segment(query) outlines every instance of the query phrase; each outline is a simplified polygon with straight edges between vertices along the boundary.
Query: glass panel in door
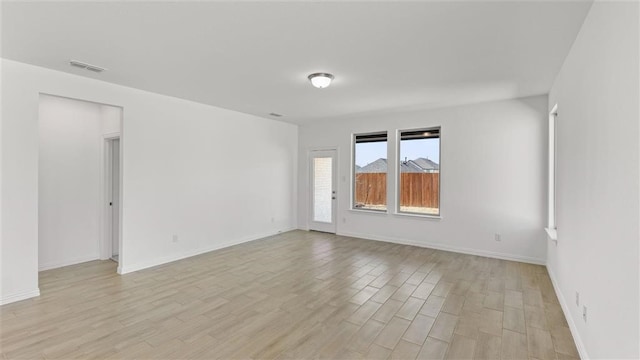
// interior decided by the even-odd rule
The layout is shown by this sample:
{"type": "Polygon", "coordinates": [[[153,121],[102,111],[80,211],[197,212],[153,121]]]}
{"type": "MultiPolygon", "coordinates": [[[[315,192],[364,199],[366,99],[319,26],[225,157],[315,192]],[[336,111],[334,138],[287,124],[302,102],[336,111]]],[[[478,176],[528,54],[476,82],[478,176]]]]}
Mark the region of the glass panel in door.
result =
{"type": "Polygon", "coordinates": [[[313,162],[313,221],[330,223],[332,220],[332,161],[332,157],[314,157],[313,162]]]}

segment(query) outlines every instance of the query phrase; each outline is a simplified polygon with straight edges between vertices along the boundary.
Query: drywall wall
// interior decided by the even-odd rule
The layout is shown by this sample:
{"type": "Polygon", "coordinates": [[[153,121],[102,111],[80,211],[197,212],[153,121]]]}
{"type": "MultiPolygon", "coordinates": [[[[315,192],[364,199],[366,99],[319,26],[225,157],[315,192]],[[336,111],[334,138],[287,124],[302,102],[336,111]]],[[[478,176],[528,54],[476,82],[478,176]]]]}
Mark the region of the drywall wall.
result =
{"type": "Polygon", "coordinates": [[[557,132],[557,246],[550,242],[548,246],[548,268],[583,358],[640,358],[639,242],[639,113],[638,104],[640,98],[638,66],[640,62],[638,8],[638,2],[595,2],[550,92],[549,108],[558,103],[557,132]],[[587,322],[582,319],[582,305],[587,306],[587,322]],[[575,292],[580,292],[580,306],[575,303],[575,292]]]}
{"type": "Polygon", "coordinates": [[[122,244],[119,270],[124,273],[294,228],[296,223],[297,127],[293,125],[72,75],[2,59],[2,110],[3,120],[2,143],[2,303],[37,295],[38,247],[38,101],[40,92],[123,107],[122,149],[122,244]]]}
{"type": "Polygon", "coordinates": [[[100,191],[100,131],[101,127],[100,104],[42,95],[39,104],[39,122],[38,213],[38,261],[40,270],[53,268],[99,258],[100,215],[99,211],[100,191]]]}
{"type": "MultiPolygon", "coordinates": [[[[3,179],[2,172],[4,171],[3,162],[3,148],[2,143],[3,135],[2,137],[3,129],[3,112],[0,107],[0,261],[4,260],[3,249],[4,245],[3,238],[4,233],[2,224],[3,220],[2,211],[2,205],[4,201],[3,192],[3,179]]],[[[12,297],[12,299],[18,299],[22,296],[36,296],[39,292],[36,288],[33,294],[25,294],[25,291],[34,291],[34,289],[22,289],[18,288],[17,292],[12,297]]],[[[2,291],[4,287],[4,271],[3,273],[4,266],[0,265],[0,303],[1,305],[3,300],[2,291]]],[[[3,102],[3,80],[2,71],[0,71],[0,106],[3,102]]],[[[2,54],[2,46],[0,46],[0,59],[2,54]]],[[[0,6],[0,16],[2,16],[2,6],[0,6]]],[[[17,284],[13,283],[10,285],[14,286],[17,284]]],[[[2,41],[0,35],[0,42],[2,41]]]]}
{"type": "MultiPolygon", "coordinates": [[[[0,262],[4,259],[3,254],[3,235],[2,218],[3,220],[2,212],[3,194],[2,190],[3,186],[2,174],[3,168],[3,155],[2,145],[0,141],[0,262]]],[[[4,277],[3,272],[3,267],[0,263],[0,304],[2,304],[2,289],[4,288],[3,281],[4,277]]],[[[2,71],[0,71],[0,106],[3,102],[2,84],[3,82],[2,71]]],[[[0,108],[0,140],[2,142],[3,120],[3,113],[0,108]]],[[[0,16],[2,16],[2,6],[0,6],[0,16]]],[[[0,58],[2,54],[1,46],[0,47],[0,58]]]]}
{"type": "Polygon", "coordinates": [[[48,95],[40,95],[39,113],[38,222],[38,254],[39,270],[45,270],[100,258],[100,246],[103,210],[102,205],[104,157],[103,153],[105,132],[112,133],[120,132],[121,108],[48,95]]]}
{"type": "Polygon", "coordinates": [[[101,134],[104,136],[115,136],[121,133],[122,108],[114,106],[104,105],[100,104],[101,128],[101,134]]]}
{"type": "Polygon", "coordinates": [[[10,86],[11,81],[21,84],[20,74],[11,75],[7,61],[1,62],[2,82],[2,103],[0,109],[2,113],[2,140],[0,145],[2,149],[2,245],[2,258],[0,263],[2,278],[0,303],[4,304],[38,295],[38,209],[37,205],[38,199],[38,92],[33,93],[28,89],[10,86]],[[26,118],[18,114],[26,114],[26,118]]]}
{"type": "MultiPolygon", "coordinates": [[[[334,147],[338,148],[338,234],[431,247],[537,263],[545,263],[546,245],[544,231],[546,212],[546,95],[527,98],[462,106],[410,113],[378,114],[300,127],[299,142],[299,228],[307,229],[309,206],[309,176],[308,151],[313,148],[334,147]],[[387,131],[389,140],[388,155],[390,169],[395,168],[397,150],[395,144],[397,130],[441,126],[441,219],[435,220],[390,213],[382,214],[350,210],[351,188],[351,138],[354,133],[387,131]],[[503,241],[495,242],[494,233],[500,233],[503,241]]],[[[395,196],[396,178],[388,176],[388,192],[390,200],[395,196]]]]}

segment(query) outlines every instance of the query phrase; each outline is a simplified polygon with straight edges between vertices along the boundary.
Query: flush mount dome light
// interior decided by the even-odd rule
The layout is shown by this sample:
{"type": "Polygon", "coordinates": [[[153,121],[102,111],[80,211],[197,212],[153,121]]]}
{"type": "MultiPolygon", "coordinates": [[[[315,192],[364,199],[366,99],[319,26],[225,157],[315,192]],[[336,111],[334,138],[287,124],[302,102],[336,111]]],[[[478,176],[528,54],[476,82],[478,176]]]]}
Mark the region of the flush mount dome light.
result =
{"type": "Polygon", "coordinates": [[[335,77],[331,74],[327,73],[316,73],[309,75],[308,78],[313,86],[317,88],[325,88],[329,86],[334,78],[335,77]]]}

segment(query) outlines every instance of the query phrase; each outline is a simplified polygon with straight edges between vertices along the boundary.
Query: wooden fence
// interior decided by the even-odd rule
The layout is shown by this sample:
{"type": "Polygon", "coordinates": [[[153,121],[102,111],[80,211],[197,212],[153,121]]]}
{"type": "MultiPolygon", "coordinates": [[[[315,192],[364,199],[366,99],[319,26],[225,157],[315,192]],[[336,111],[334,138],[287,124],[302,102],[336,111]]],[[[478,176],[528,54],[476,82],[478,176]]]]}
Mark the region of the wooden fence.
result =
{"type": "MultiPolygon", "coordinates": [[[[422,207],[437,208],[439,205],[439,173],[401,173],[401,183],[400,206],[422,207]]],[[[386,205],[387,200],[386,195],[387,177],[387,173],[356,173],[356,203],[365,205],[386,205]]]]}

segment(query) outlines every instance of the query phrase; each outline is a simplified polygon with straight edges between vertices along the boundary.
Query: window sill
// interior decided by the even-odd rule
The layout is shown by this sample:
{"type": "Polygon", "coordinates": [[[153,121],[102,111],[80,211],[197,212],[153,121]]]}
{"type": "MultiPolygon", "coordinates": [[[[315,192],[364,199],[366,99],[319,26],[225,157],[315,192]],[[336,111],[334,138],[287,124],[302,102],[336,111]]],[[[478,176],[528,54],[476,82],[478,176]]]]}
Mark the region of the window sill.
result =
{"type": "Polygon", "coordinates": [[[354,208],[350,208],[349,211],[356,213],[368,213],[373,214],[384,215],[388,214],[388,211],[386,210],[374,210],[370,209],[354,208]]]}
{"type": "Polygon", "coordinates": [[[549,238],[555,242],[557,242],[557,229],[555,228],[545,228],[545,230],[549,238]]]}
{"type": "Polygon", "coordinates": [[[392,214],[396,216],[407,217],[412,217],[425,219],[432,220],[441,220],[443,216],[439,215],[432,215],[413,213],[400,212],[396,212],[392,214]]]}
{"type": "Polygon", "coordinates": [[[380,215],[384,215],[391,214],[395,216],[404,217],[423,218],[421,219],[433,220],[437,221],[442,220],[442,215],[428,215],[424,214],[412,213],[396,212],[392,213],[388,211],[378,210],[364,209],[350,208],[349,211],[355,213],[363,213],[380,215]]]}

